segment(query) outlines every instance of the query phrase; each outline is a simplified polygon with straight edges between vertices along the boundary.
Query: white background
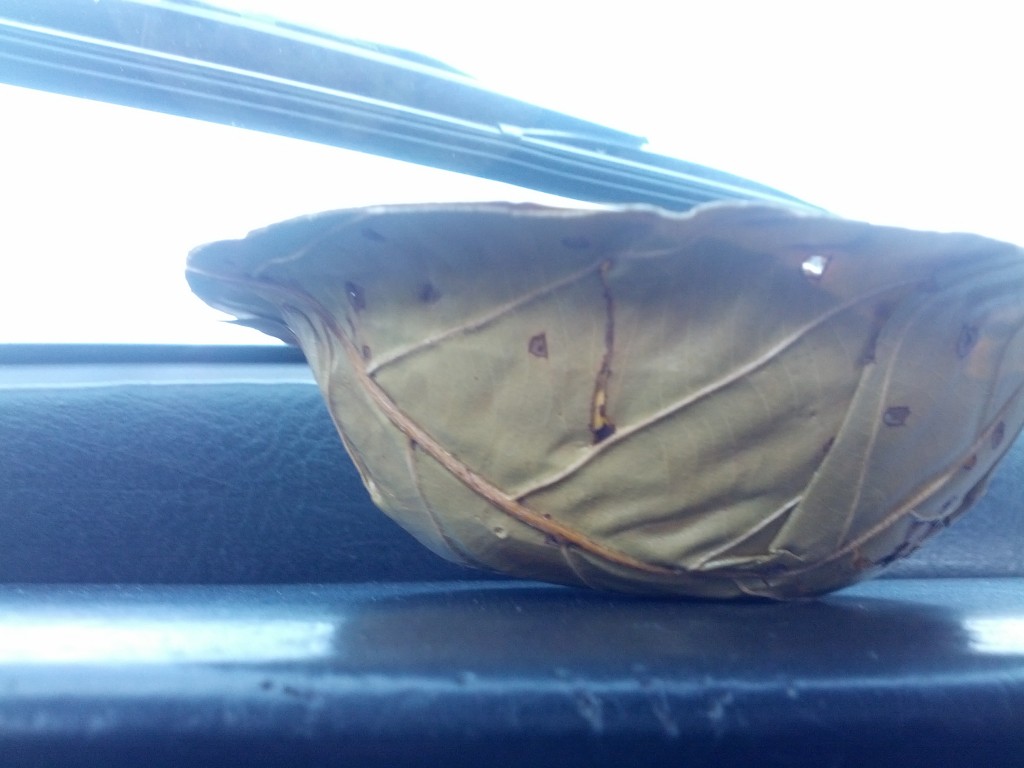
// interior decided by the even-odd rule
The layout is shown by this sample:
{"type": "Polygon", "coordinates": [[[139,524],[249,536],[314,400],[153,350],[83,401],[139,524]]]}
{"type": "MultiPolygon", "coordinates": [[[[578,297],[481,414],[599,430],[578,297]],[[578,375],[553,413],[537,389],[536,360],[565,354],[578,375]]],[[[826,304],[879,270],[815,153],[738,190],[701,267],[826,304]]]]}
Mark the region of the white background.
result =
{"type": "MultiPolygon", "coordinates": [[[[1024,28],[1012,3],[650,2],[532,2],[327,3],[316,0],[239,0],[223,4],[278,15],[353,37],[414,49],[442,60],[502,93],[648,137],[652,150],[752,178],[849,217],[926,229],[971,231],[1024,244],[1022,207],[1024,28]]],[[[189,293],[181,274],[185,256],[192,246],[303,213],[361,204],[434,200],[551,198],[511,187],[278,137],[2,86],[0,93],[0,341],[265,342],[256,332],[224,325],[189,293]]]]}

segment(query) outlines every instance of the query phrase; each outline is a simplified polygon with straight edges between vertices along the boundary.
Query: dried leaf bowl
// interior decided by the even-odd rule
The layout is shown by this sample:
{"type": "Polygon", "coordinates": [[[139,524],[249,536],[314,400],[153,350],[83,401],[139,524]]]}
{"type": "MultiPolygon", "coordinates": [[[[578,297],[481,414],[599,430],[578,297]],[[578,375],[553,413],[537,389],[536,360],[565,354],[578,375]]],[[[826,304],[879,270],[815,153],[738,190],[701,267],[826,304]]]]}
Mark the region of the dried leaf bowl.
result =
{"type": "Polygon", "coordinates": [[[915,232],[759,205],[715,204],[680,215],[645,207],[574,210],[497,203],[388,206],[323,213],[270,226],[241,239],[202,246],[190,255],[187,276],[196,294],[248,324],[302,346],[346,447],[376,504],[435,552],[456,561],[527,578],[624,591],[723,597],[750,595],[787,598],[821,594],[865,577],[910,552],[973,504],[1024,422],[1024,252],[1013,246],[973,235],[915,232]]]}

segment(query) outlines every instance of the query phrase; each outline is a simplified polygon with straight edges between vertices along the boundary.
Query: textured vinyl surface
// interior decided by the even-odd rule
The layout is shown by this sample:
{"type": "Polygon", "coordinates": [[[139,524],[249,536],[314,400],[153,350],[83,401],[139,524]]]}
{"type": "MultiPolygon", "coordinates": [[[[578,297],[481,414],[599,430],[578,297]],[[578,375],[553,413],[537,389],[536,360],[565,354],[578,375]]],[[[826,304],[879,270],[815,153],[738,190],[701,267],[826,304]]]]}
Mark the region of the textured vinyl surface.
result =
{"type": "Polygon", "coordinates": [[[402,765],[616,766],[621,765],[1018,765],[1024,712],[1024,622],[1020,506],[1024,446],[1014,447],[979,506],[891,573],[929,579],[877,579],[809,603],[733,603],[640,599],[524,582],[492,581],[433,556],[372,506],[327,417],[319,391],[296,371],[213,368],[204,371],[126,368],[8,372],[0,394],[0,583],[0,659],[0,754],[7,765],[156,766],[244,764],[249,766],[402,765]]]}
{"type": "MultiPolygon", "coordinates": [[[[197,368],[166,366],[94,366],[71,370],[56,366],[0,370],[0,582],[85,582],[266,583],[356,581],[402,581],[480,578],[482,573],[448,563],[423,548],[373,506],[338,438],[319,393],[302,366],[209,366],[197,368]]],[[[1000,466],[988,492],[975,508],[910,558],[895,565],[888,574],[907,576],[1024,576],[1024,444],[1018,442],[1000,466]]]]}
{"type": "Polygon", "coordinates": [[[81,375],[70,383],[0,388],[0,582],[141,582],[236,583],[437,579],[479,574],[448,563],[426,550],[374,508],[329,419],[318,390],[311,382],[251,380],[232,374],[232,381],[137,381],[137,374],[117,373],[134,382],[81,384],[81,375]]]}

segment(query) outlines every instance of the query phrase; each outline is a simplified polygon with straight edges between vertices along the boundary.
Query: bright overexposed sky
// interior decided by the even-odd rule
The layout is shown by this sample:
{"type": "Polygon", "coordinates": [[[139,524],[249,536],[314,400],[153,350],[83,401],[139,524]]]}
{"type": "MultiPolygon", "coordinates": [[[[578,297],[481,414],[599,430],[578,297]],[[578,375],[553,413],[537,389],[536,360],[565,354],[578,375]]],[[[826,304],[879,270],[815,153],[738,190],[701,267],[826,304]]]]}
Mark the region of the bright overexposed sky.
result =
{"type": "MultiPolygon", "coordinates": [[[[746,176],[851,218],[927,229],[972,231],[1024,244],[1020,181],[1024,177],[1024,114],[1019,95],[1024,89],[1024,24],[1012,3],[760,2],[671,3],[637,0],[626,3],[521,0],[513,5],[453,1],[325,4],[322,0],[223,0],[225,6],[289,19],[351,37],[417,50],[467,72],[483,85],[527,101],[648,137],[651,150],[746,176]]],[[[552,198],[509,186],[274,136],[5,86],[0,88],[0,204],[4,213],[0,239],[0,341],[261,342],[256,332],[222,325],[188,290],[181,273],[190,247],[299,214],[352,205],[408,201],[552,198]]]]}
{"type": "Polygon", "coordinates": [[[724,0],[720,2],[529,0],[503,5],[469,2],[327,4],[317,0],[222,0],[224,6],[265,14],[284,13],[291,19],[342,34],[413,49],[439,58],[495,90],[573,115],[648,137],[651,149],[762,181],[847,216],[938,229],[973,229],[1024,242],[1018,182],[1024,175],[1024,114],[1019,95],[1024,89],[1024,16],[1006,2],[950,3],[864,0],[857,2],[724,0]]]}

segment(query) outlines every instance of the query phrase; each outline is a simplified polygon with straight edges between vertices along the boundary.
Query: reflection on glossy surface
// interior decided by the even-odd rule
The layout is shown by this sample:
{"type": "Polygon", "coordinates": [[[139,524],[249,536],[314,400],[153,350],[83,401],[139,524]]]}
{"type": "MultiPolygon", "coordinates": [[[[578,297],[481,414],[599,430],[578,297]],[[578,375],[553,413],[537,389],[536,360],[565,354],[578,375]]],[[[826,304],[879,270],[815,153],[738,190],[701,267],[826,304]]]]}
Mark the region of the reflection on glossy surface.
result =
{"type": "Polygon", "coordinates": [[[0,664],[116,663],[121,664],[248,662],[259,662],[315,660],[330,654],[335,625],[327,621],[190,619],[180,618],[157,620],[115,618],[111,620],[58,618],[20,620],[12,618],[0,618],[0,664]]]}
{"type": "Polygon", "coordinates": [[[972,650],[982,653],[1005,655],[1024,655],[1024,618],[1016,617],[970,617],[965,622],[965,627],[971,639],[972,650]]]}
{"type": "Polygon", "coordinates": [[[395,674],[451,680],[468,673],[479,679],[525,676],[546,682],[555,670],[635,678],[638,668],[652,674],[737,675],[750,679],[775,680],[780,673],[823,678],[915,672],[945,677],[957,670],[974,674],[1001,668],[1000,655],[1024,654],[1024,598],[1017,580],[932,580],[873,581],[819,600],[779,604],[768,602],[729,603],[670,599],[639,599],[522,582],[476,582],[254,587],[20,587],[0,589],[0,665],[93,664],[286,663],[338,675],[395,674]]]}
{"type": "Polygon", "coordinates": [[[963,616],[938,605],[899,600],[900,589],[876,590],[883,597],[852,590],[820,600],[787,603],[761,602],[738,603],[669,599],[638,599],[584,591],[513,583],[381,597],[353,608],[337,638],[337,658],[348,670],[364,672],[381,668],[404,672],[471,673],[476,679],[534,676],[538,683],[556,675],[670,679],[684,671],[690,681],[726,677],[776,685],[784,677],[827,680],[864,678],[874,680],[880,674],[914,674],[948,677],[952,664],[978,674],[997,667],[997,659],[973,655],[963,616]]]}
{"type": "Polygon", "coordinates": [[[146,756],[135,765],[324,765],[323,756],[352,765],[495,766],[496,744],[506,766],[634,765],[638,754],[653,765],[910,765],[1018,766],[1024,750],[1024,579],[878,579],[820,600],[784,604],[640,599],[520,582],[383,583],[251,587],[0,585],[0,764],[12,753],[32,754],[36,765],[86,764],[111,768],[125,754],[146,756]],[[209,760],[196,760],[195,744],[210,747],[209,760]]]}

